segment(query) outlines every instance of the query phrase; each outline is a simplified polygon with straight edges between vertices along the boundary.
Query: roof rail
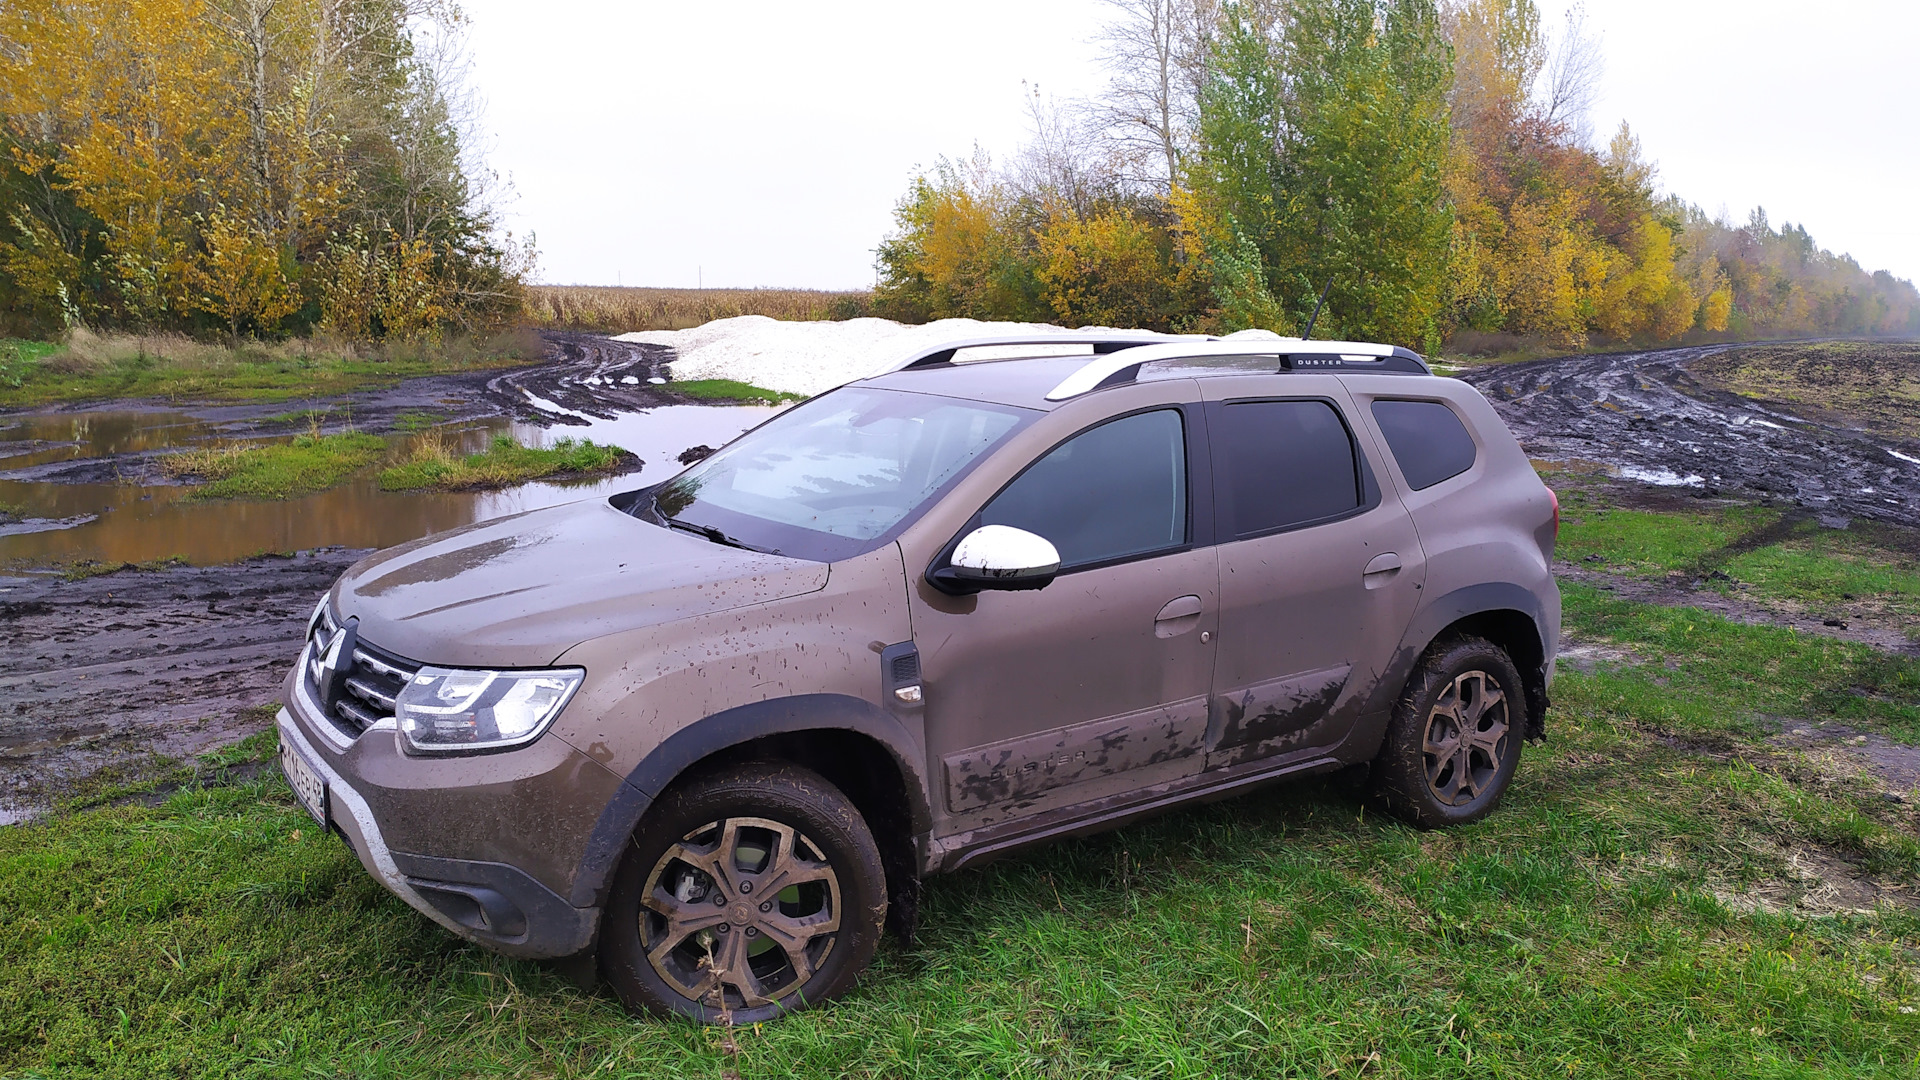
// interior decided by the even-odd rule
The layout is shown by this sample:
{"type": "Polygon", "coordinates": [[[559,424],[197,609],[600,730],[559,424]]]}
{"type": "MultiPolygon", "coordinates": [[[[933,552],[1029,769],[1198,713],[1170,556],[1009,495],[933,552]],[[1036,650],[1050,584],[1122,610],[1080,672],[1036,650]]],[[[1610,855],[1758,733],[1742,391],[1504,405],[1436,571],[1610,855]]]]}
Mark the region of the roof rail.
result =
{"type": "Polygon", "coordinates": [[[1182,343],[1202,343],[1218,340],[1204,335],[1178,335],[1138,330],[1074,330],[1048,331],[1024,330],[1012,332],[921,344],[908,353],[887,363],[866,377],[874,378],[897,371],[947,365],[960,350],[968,348],[1010,346],[1092,346],[1095,355],[1103,356],[1139,346],[1182,343]]]}
{"type": "Polygon", "coordinates": [[[1242,340],[1211,340],[1175,348],[1151,347],[1099,356],[1075,371],[1045,395],[1047,401],[1063,401],[1107,386],[1133,382],[1144,364],[1155,361],[1227,356],[1272,356],[1275,372],[1330,369],[1359,373],[1432,374],[1422,359],[1410,350],[1385,344],[1267,337],[1242,340]]]}

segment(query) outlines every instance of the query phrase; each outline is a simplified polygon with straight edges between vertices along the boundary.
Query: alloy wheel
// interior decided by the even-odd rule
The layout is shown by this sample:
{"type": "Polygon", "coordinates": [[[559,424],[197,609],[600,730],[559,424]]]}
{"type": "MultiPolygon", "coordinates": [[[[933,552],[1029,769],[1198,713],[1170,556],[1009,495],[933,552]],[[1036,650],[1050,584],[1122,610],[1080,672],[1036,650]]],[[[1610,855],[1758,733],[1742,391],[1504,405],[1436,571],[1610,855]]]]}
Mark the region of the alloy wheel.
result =
{"type": "Polygon", "coordinates": [[[1508,752],[1510,724],[1506,691],[1492,674],[1478,669],[1460,673],[1440,696],[1429,713],[1422,745],[1427,781],[1432,794],[1444,805],[1461,806],[1473,802],[1493,783],[1508,752]]]}
{"type": "Polygon", "coordinates": [[[641,897],[640,936],[649,964],[672,989],[689,1000],[722,1010],[764,1006],[798,991],[828,958],[840,927],[841,895],[838,877],[816,844],[790,826],[766,818],[742,817],[714,821],[690,832],[661,855],[650,872],[641,897]]]}

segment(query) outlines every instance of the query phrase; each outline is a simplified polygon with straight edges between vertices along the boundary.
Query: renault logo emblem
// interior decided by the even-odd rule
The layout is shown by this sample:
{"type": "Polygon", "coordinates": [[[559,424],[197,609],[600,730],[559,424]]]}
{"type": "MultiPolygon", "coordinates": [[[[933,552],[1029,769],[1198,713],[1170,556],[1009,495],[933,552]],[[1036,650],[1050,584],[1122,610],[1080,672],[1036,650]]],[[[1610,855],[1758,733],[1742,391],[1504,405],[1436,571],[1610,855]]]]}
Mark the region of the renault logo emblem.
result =
{"type": "Polygon", "coordinates": [[[316,636],[313,643],[313,655],[309,662],[309,672],[315,688],[323,703],[330,708],[338,696],[343,675],[351,671],[353,664],[353,653],[357,635],[357,620],[350,620],[323,641],[316,636]]]}

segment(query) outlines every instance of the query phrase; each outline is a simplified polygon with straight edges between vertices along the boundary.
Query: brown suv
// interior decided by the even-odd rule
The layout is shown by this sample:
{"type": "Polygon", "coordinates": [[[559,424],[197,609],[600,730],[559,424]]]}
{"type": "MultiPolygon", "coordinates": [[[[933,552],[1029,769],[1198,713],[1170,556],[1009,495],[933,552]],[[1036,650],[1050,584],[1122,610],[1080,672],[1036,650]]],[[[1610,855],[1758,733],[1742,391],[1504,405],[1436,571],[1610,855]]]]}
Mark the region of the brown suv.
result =
{"type": "Polygon", "coordinates": [[[629,1006],[752,1023],[848,989],[888,924],[910,935],[919,881],[1037,841],[1082,834],[1285,777],[1365,765],[1387,804],[1419,827],[1471,821],[1489,812],[1514,774],[1523,739],[1541,736],[1560,617],[1550,561],[1557,503],[1484,398],[1400,348],[1352,343],[1080,333],[1043,339],[1054,356],[962,362],[996,340],[951,343],[787,410],[661,486],[494,520],[385,551],[353,567],[320,603],[278,719],[283,767],[300,798],[398,896],[454,933],[515,957],[588,957],[629,1006]]]}

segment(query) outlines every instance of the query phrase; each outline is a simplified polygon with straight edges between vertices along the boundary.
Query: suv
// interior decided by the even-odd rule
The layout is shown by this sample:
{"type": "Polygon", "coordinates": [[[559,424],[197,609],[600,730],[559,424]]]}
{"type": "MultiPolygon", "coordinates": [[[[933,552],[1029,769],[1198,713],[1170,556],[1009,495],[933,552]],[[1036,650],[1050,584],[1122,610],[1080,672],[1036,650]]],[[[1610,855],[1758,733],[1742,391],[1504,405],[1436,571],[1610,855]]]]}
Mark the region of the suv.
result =
{"type": "Polygon", "coordinates": [[[1541,738],[1559,626],[1559,596],[1549,569],[1558,504],[1482,395],[1400,348],[1356,343],[1086,332],[948,343],[784,411],[662,485],[497,519],[376,553],[349,570],[319,604],[277,720],[283,768],[301,800],[392,892],[452,933],[514,957],[590,959],[628,1007],[750,1024],[845,992],[888,927],[911,937],[920,880],[1041,841],[1081,835],[1279,779],[1363,765],[1391,809],[1420,828],[1470,822],[1490,812],[1513,776],[1524,740],[1541,738]],[[1012,346],[1056,355],[964,362],[982,346],[1012,346]]]}

